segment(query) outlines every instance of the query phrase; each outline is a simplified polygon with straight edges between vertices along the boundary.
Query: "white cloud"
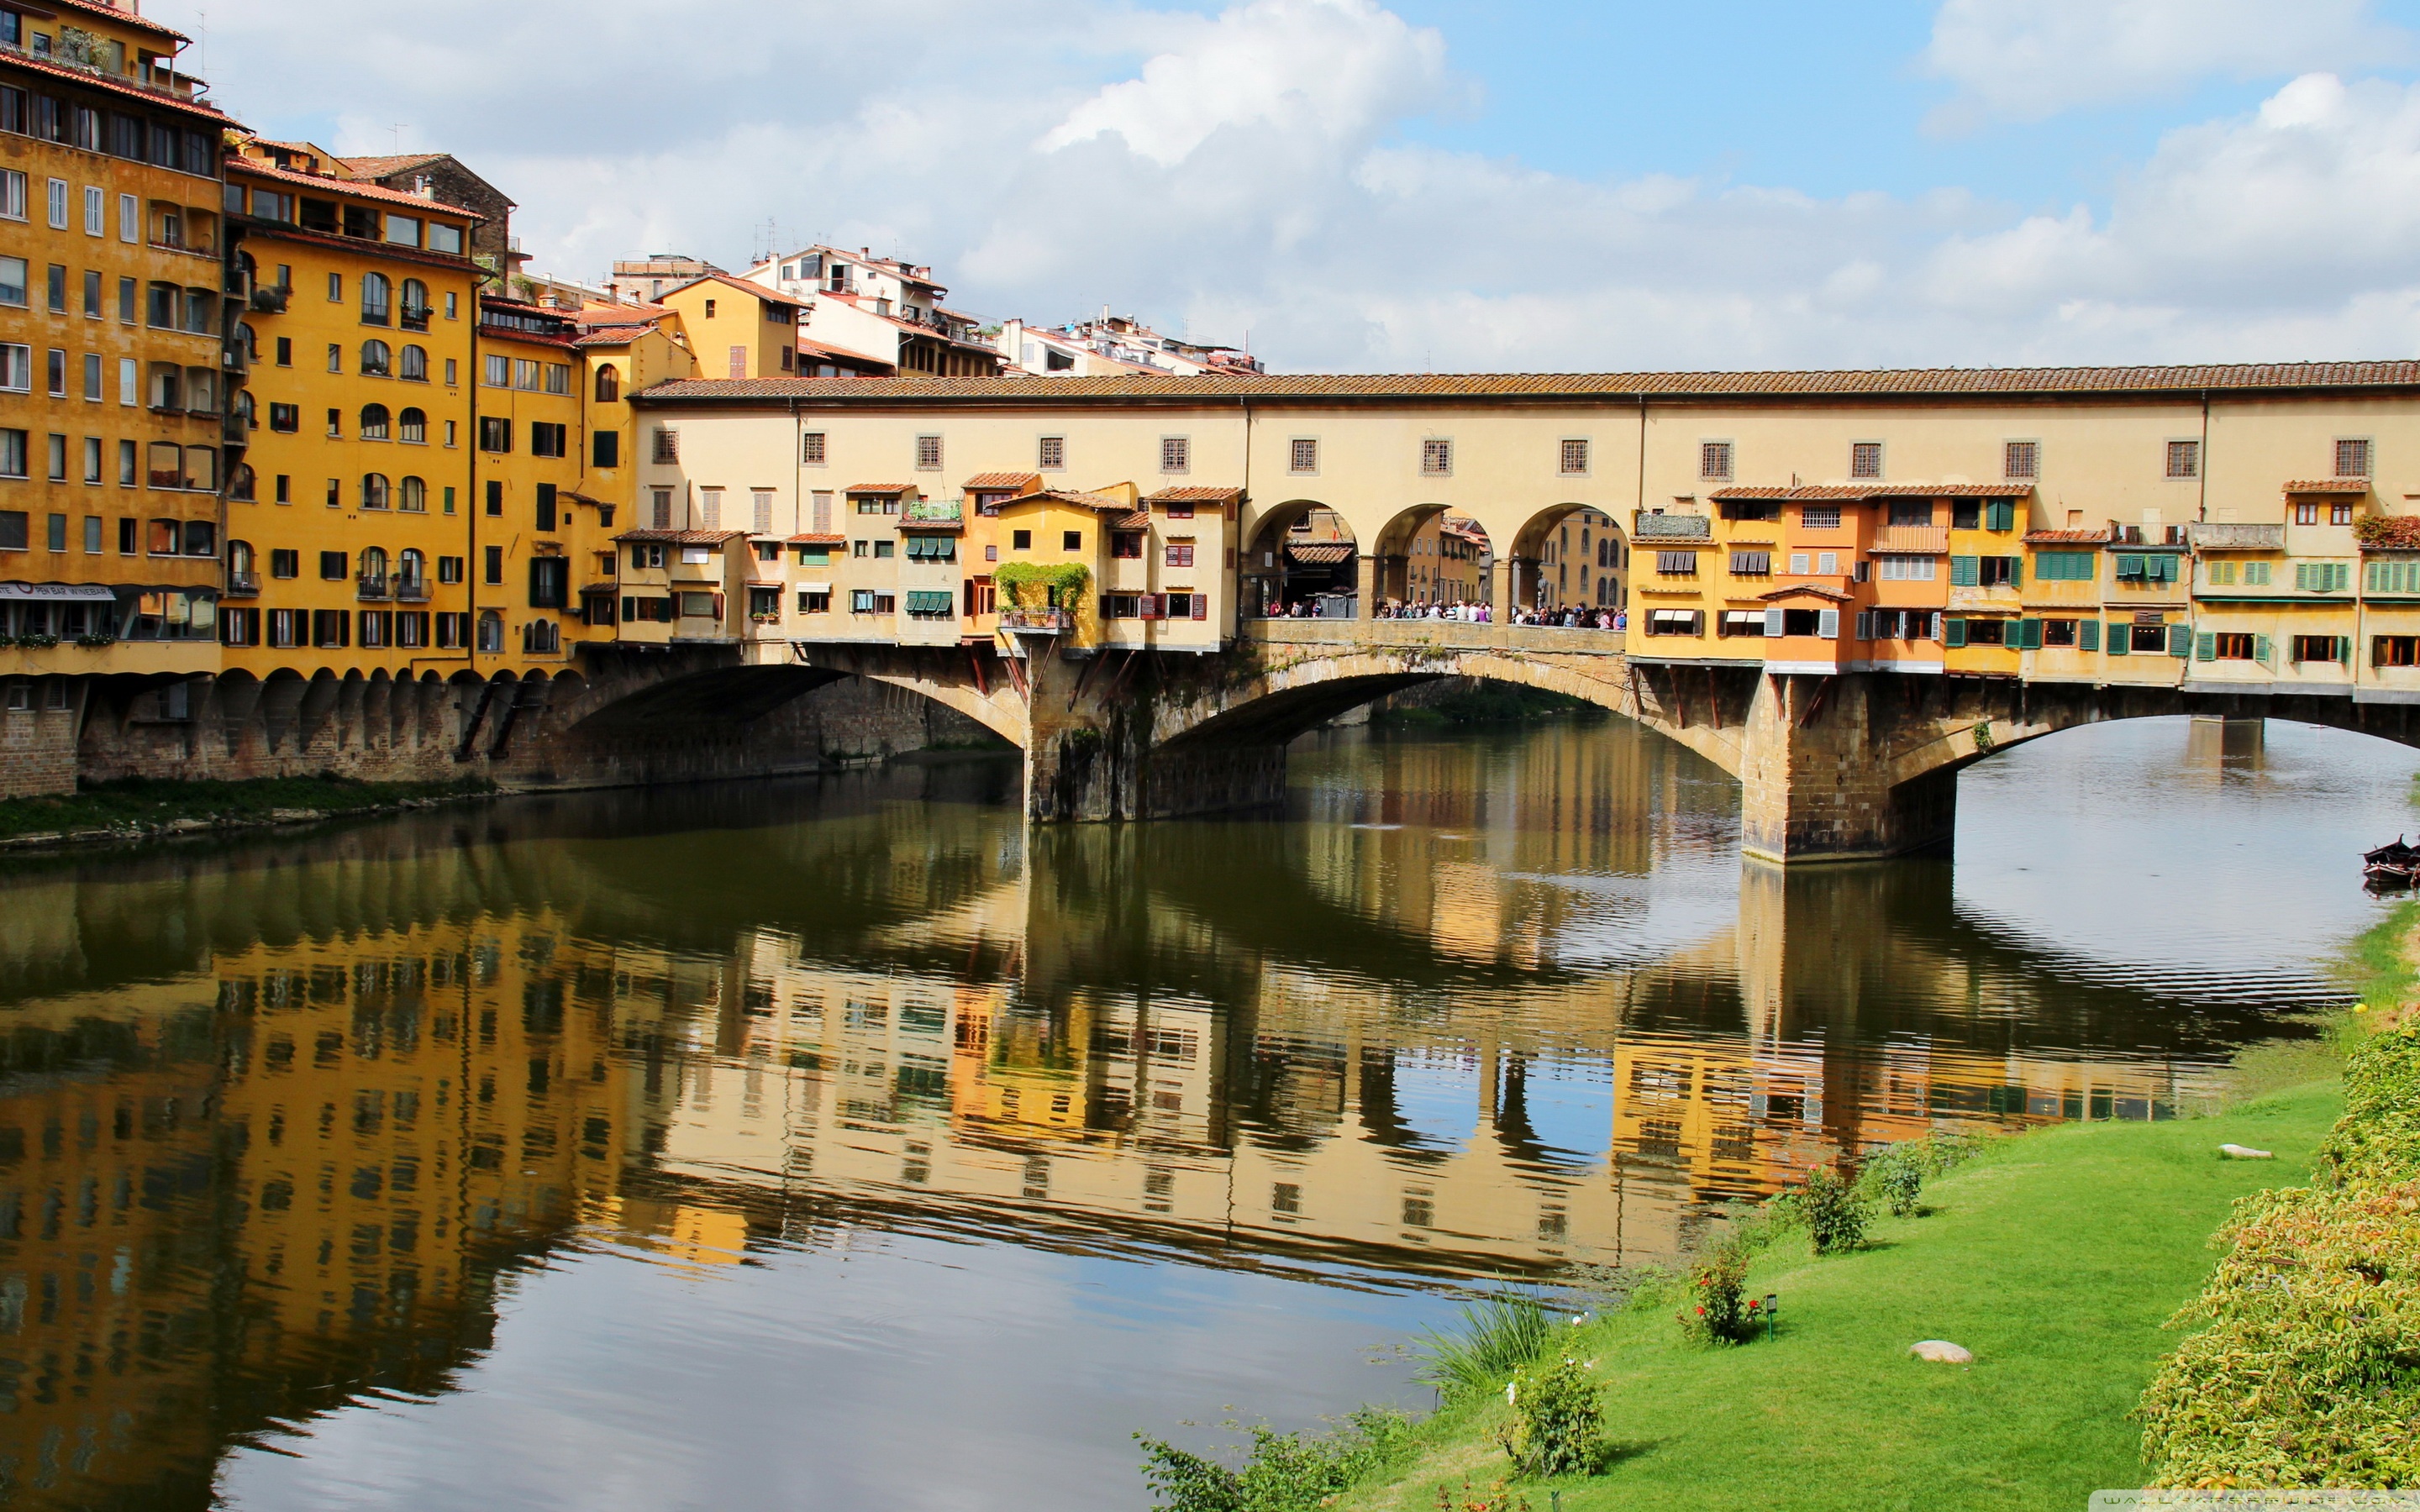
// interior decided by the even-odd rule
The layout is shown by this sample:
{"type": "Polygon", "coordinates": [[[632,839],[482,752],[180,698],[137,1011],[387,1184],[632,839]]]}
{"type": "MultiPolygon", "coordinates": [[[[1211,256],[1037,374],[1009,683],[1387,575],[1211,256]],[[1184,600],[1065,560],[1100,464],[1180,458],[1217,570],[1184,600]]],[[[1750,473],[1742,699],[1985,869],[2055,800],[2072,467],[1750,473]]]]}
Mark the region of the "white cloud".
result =
{"type": "Polygon", "coordinates": [[[1926,72],[1957,85],[1960,97],[1935,116],[1934,125],[1950,130],[1972,127],[1987,117],[2035,121],[2070,109],[2168,95],[2210,75],[2246,79],[2281,77],[2304,70],[2364,67],[2410,57],[2410,36],[2373,18],[2371,0],[1943,0],[1923,61],[1926,72]]]}
{"type": "MultiPolygon", "coordinates": [[[[964,310],[1055,321],[1108,304],[1204,337],[1251,340],[1274,364],[1290,369],[1573,368],[2179,360],[2399,355],[2420,347],[2420,89],[2316,73],[2284,85],[2255,114],[2180,128],[2117,184],[2106,207],[2029,215],[1962,191],[1830,196],[1656,174],[1599,182],[1403,141],[1403,123],[1466,103],[1439,40],[1367,0],[1245,0],[1213,16],[1133,9],[1115,0],[906,0],[907,32],[950,42],[908,56],[825,0],[767,15],[736,0],[710,0],[690,33],[757,39],[721,51],[660,47],[659,11],[602,0],[550,38],[551,10],[506,12],[504,38],[471,27],[469,0],[434,0],[406,26],[391,7],[327,0],[302,10],[225,0],[250,8],[212,12],[212,56],[230,109],[271,131],[329,131],[353,150],[387,150],[381,121],[421,121],[403,141],[454,150],[521,203],[514,226],[543,268],[595,277],[613,257],[668,248],[740,262],[774,216],[786,241],[814,237],[934,263],[964,310]]],[[[2322,16],[2366,25],[2353,8],[2316,0],[2322,16]]]]}

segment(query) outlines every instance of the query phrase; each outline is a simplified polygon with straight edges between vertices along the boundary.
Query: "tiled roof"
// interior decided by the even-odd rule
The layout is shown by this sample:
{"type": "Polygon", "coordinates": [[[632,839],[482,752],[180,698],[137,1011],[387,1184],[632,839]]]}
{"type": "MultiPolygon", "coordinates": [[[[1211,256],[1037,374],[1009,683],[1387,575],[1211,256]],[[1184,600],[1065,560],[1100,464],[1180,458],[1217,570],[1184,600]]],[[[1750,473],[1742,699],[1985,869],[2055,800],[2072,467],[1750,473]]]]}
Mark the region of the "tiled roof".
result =
{"type": "Polygon", "coordinates": [[[365,178],[378,178],[442,160],[448,154],[431,152],[412,154],[361,157],[343,157],[336,160],[353,176],[365,178]]]}
{"type": "Polygon", "coordinates": [[[700,531],[639,529],[622,532],[612,538],[618,542],[657,543],[688,546],[720,546],[733,540],[744,538],[747,532],[737,531],[700,531]]]}
{"type": "Polygon", "coordinates": [[[2023,538],[2026,544],[2089,545],[2105,544],[2110,538],[2106,528],[2095,530],[2051,530],[2029,532],[2023,538]]]}
{"type": "Polygon", "coordinates": [[[1286,548],[1287,556],[1295,562],[1315,565],[1340,563],[1354,557],[1357,547],[1348,543],[1312,543],[1301,545],[1289,544],[1286,548]]]}
{"type": "Polygon", "coordinates": [[[580,311],[566,313],[567,318],[585,325],[651,324],[673,313],[663,306],[648,303],[600,304],[583,306],[580,311]]]}
{"type": "Polygon", "coordinates": [[[307,186],[321,192],[355,196],[385,203],[458,215],[476,224],[485,218],[465,208],[392,189],[371,182],[293,172],[256,159],[237,156],[228,160],[227,169],[273,180],[307,186]]]}
{"type": "Polygon", "coordinates": [[[1124,499],[1103,494],[1074,490],[1045,489],[1029,492],[1003,502],[1001,508],[1044,500],[1064,502],[1105,513],[1125,514],[1135,507],[1124,499]]]}
{"type": "Polygon", "coordinates": [[[1110,529],[1122,531],[1140,531],[1149,529],[1153,517],[1147,508],[1135,510],[1125,515],[1109,519],[1106,523],[1110,529]]]}
{"type": "Polygon", "coordinates": [[[1851,594],[1810,583],[1799,583],[1786,586],[1757,595],[1760,600],[1771,601],[1795,595],[1807,594],[1843,603],[1850,601],[1851,594]]]}
{"type": "Polygon", "coordinates": [[[0,62],[94,87],[170,109],[185,111],[227,126],[237,124],[216,106],[157,89],[146,88],[116,76],[103,74],[12,51],[0,57],[0,62]]]}
{"type": "Polygon", "coordinates": [[[1183,486],[1160,490],[1148,496],[1144,502],[1157,504],[1195,502],[1223,503],[1240,498],[1243,491],[1237,487],[1216,486],[1183,486]]]}
{"type": "Polygon", "coordinates": [[[572,345],[581,347],[626,345],[653,327],[644,325],[594,328],[589,330],[572,339],[572,345]]]}
{"type": "Polygon", "coordinates": [[[1645,398],[1711,398],[2145,395],[2197,396],[2205,392],[2420,388],[2420,360],[2173,366],[1547,374],[1225,376],[1113,378],[1059,377],[1043,385],[1023,378],[906,378],[876,385],[793,378],[686,380],[649,391],[654,400],[705,402],[807,397],[828,400],[1005,400],[1055,405],[1079,401],[1222,399],[1373,400],[1484,398],[1631,401],[1645,398]]]}
{"type": "Polygon", "coordinates": [[[49,0],[63,8],[182,41],[191,40],[185,35],[137,14],[129,8],[103,4],[97,0],[49,0]]]}
{"type": "Polygon", "coordinates": [[[861,484],[850,486],[842,491],[849,495],[902,495],[913,489],[913,484],[861,484]]]}
{"type": "Polygon", "coordinates": [[[811,533],[797,534],[788,538],[787,544],[795,546],[809,545],[845,545],[846,536],[836,533],[811,533]]]}
{"type": "Polygon", "coordinates": [[[975,475],[966,480],[962,487],[969,490],[993,490],[1004,488],[1027,489],[1038,486],[1040,475],[1034,472],[987,472],[975,475]]]}
{"type": "Polygon", "coordinates": [[[722,272],[713,272],[699,276],[666,291],[666,298],[705,283],[721,284],[737,291],[753,295],[769,302],[801,309],[807,308],[809,301],[793,297],[769,286],[751,283],[722,272]]]}
{"type": "Polygon", "coordinates": [[[1767,486],[1724,487],[1708,496],[1715,501],[1863,501],[1871,500],[1919,498],[1975,498],[2015,499],[2032,493],[2030,483],[1966,484],[1909,482],[1840,485],[1767,486]]]}
{"type": "Polygon", "coordinates": [[[2283,491],[2288,494],[2361,495],[2369,492],[2370,485],[2368,479],[2351,478],[2333,478],[2319,480],[2297,480],[2286,482],[2283,486],[2283,491]]]}

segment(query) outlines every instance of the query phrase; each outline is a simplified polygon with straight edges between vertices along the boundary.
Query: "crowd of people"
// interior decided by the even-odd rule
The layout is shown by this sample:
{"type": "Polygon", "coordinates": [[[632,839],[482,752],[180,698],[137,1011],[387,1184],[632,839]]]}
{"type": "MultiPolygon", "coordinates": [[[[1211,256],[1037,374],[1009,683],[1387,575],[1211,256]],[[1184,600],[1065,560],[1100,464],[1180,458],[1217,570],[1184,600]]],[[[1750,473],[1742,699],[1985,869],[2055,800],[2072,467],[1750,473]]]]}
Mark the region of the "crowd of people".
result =
{"type": "MultiPolygon", "coordinates": [[[[1535,609],[1517,610],[1506,623],[1520,625],[1627,631],[1627,610],[1619,608],[1573,606],[1559,609],[1535,609]]],[[[1494,606],[1481,602],[1412,603],[1390,599],[1378,606],[1376,619],[1449,621],[1470,624],[1497,623],[1494,606]]],[[[1304,598],[1291,604],[1274,603],[1268,610],[1269,618],[1321,618],[1320,600],[1304,598]]]]}

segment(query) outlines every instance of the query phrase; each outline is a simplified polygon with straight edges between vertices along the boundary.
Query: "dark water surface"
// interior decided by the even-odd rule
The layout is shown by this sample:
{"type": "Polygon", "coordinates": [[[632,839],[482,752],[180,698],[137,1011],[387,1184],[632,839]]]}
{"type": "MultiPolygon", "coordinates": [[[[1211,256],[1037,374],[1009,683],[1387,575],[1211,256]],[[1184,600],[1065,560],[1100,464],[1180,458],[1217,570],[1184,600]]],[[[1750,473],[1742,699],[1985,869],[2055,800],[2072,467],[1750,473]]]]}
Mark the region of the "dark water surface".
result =
{"type": "Polygon", "coordinates": [[[0,890],[0,1504],[23,1507],[1128,1509],[1144,1505],[1129,1431],[1202,1436],[1228,1405],[1295,1427],[1367,1398],[1423,1399],[1390,1346],[1448,1312],[1459,1283],[1671,1257],[1723,1200],[1766,1192],[1829,1150],[1947,1126],[2189,1115],[2224,1056],[2333,993],[2322,961],[2377,911],[2358,889],[2356,852],[2408,828],[2416,753],[2353,736],[2273,724],[2261,748],[2179,719],[2108,726],[2017,748],[1964,776],[1957,857],[1780,875],[1740,865],[1734,786],[1695,757],[1620,721],[1461,737],[1331,734],[1298,748],[1285,816],[1023,833],[1011,765],[976,759],[804,782],[520,800],[289,837],[8,865],[0,890]]]}

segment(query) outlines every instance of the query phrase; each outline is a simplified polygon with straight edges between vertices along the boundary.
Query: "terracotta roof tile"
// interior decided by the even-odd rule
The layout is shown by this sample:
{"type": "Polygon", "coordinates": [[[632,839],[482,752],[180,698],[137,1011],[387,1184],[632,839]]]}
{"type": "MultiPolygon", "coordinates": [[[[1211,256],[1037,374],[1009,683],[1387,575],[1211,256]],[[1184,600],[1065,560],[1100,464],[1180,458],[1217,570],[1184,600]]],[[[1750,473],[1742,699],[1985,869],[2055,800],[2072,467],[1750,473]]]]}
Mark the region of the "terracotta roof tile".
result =
{"type": "Polygon", "coordinates": [[[2368,493],[2370,486],[2369,480],[2363,478],[2333,478],[2318,480],[2297,480],[2286,482],[2283,486],[2283,491],[2288,494],[2360,495],[2368,493]]]}
{"type": "Polygon", "coordinates": [[[1043,384],[1027,378],[904,378],[878,385],[821,379],[696,379],[663,385],[648,393],[657,403],[809,398],[870,402],[903,399],[975,401],[998,399],[1044,404],[1129,399],[1379,400],[1479,398],[1624,401],[1639,398],[1900,397],[2115,394],[2194,396],[2205,392],[2420,388],[2420,360],[2169,366],[1559,374],[1352,375],[1055,378],[1043,384]]]}
{"type": "Polygon", "coordinates": [[[1035,472],[1003,472],[980,473],[966,480],[962,487],[969,490],[994,490],[1007,488],[1022,490],[1039,488],[1040,475],[1035,472]]]}
{"type": "Polygon", "coordinates": [[[98,88],[159,106],[201,116],[224,126],[237,124],[214,104],[179,97],[162,90],[143,87],[117,77],[97,73],[25,54],[10,52],[0,57],[1,63],[98,88]]]}
{"type": "Polygon", "coordinates": [[[191,40],[183,34],[135,13],[132,9],[101,3],[97,0],[49,0],[66,9],[183,41],[191,40]]]}
{"type": "Polygon", "coordinates": [[[2026,544],[2049,544],[2084,545],[2105,544],[2111,538],[2106,528],[2096,530],[2047,530],[2027,532],[2023,538],[2026,544]]]}
{"type": "Polygon", "coordinates": [[[795,534],[788,538],[787,544],[795,546],[811,545],[844,545],[847,539],[845,535],[836,533],[810,533],[795,534]]]}
{"type": "Polygon", "coordinates": [[[1240,498],[1242,493],[1241,488],[1218,486],[1184,486],[1160,490],[1148,496],[1144,502],[1156,504],[1195,502],[1208,502],[1222,503],[1240,498]]]}
{"type": "Polygon", "coordinates": [[[483,222],[484,218],[465,208],[391,189],[367,181],[304,174],[281,168],[256,159],[238,157],[228,159],[227,170],[278,181],[310,187],[320,192],[368,199],[386,204],[413,207],[425,212],[430,210],[462,217],[473,223],[483,222]]]}
{"type": "Polygon", "coordinates": [[[1148,508],[1134,510],[1127,514],[1105,521],[1109,528],[1120,531],[1141,531],[1149,529],[1153,517],[1148,508]]]}
{"type": "Polygon", "coordinates": [[[1354,557],[1357,547],[1348,543],[1311,543],[1303,545],[1288,544],[1286,553],[1292,561],[1314,565],[1340,563],[1354,557]]]}
{"type": "Polygon", "coordinates": [[[351,174],[362,178],[377,178],[442,160],[448,155],[439,151],[411,154],[360,157],[342,157],[335,159],[351,174]]]}
{"type": "Polygon", "coordinates": [[[1045,489],[1032,491],[1002,502],[1002,508],[1041,500],[1050,500],[1107,513],[1125,514],[1136,507],[1122,498],[1103,494],[1075,490],[1045,489]]]}
{"type": "Polygon", "coordinates": [[[1964,484],[1910,482],[1840,485],[1765,486],[1730,486],[1715,490],[1709,497],[1716,502],[1759,501],[1857,501],[1890,499],[1968,498],[2015,499],[2027,496],[2034,490],[2030,483],[1964,484]]]}
{"type": "Polygon", "coordinates": [[[718,546],[745,537],[747,532],[737,531],[701,531],[638,529],[619,533],[611,538],[618,542],[658,543],[689,546],[718,546]]]}
{"type": "Polygon", "coordinates": [[[1807,594],[1841,603],[1849,602],[1853,595],[1823,586],[1807,583],[1799,583],[1777,588],[1758,595],[1759,600],[1771,601],[1795,595],[1807,594]]]}
{"type": "Polygon", "coordinates": [[[902,495],[913,490],[915,486],[911,484],[891,484],[871,483],[848,486],[843,492],[848,495],[902,495]]]}
{"type": "Polygon", "coordinates": [[[717,283],[730,287],[737,291],[754,295],[769,302],[799,309],[808,308],[809,301],[788,295],[769,286],[750,283],[723,272],[710,272],[692,279],[666,291],[666,298],[705,283],[717,283]]]}
{"type": "Polygon", "coordinates": [[[593,328],[573,338],[572,345],[581,347],[626,345],[653,327],[645,325],[593,328]]]}

